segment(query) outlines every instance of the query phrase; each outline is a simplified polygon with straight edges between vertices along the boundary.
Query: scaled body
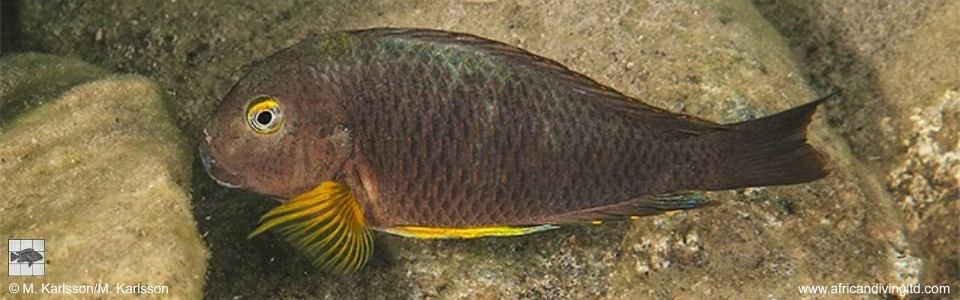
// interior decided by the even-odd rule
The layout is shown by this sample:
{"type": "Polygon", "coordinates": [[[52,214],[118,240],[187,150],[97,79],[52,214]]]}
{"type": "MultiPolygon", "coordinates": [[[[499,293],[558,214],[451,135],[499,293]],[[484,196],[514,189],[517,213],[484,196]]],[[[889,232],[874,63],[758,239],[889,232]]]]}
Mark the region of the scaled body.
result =
{"type": "Polygon", "coordinates": [[[201,150],[208,172],[221,183],[287,199],[302,195],[325,181],[337,181],[357,199],[366,227],[417,237],[412,228],[503,228],[627,218],[707,205],[704,201],[659,196],[694,190],[718,190],[753,186],[791,184],[815,180],[825,175],[820,157],[805,141],[805,128],[819,101],[774,116],[732,125],[721,125],[651,107],[601,85],[554,62],[513,47],[469,35],[437,31],[405,29],[378,29],[333,33],[306,40],[257,64],[223,101],[205,130],[206,140],[201,150]],[[274,110],[267,117],[260,113],[266,106],[274,110]],[[270,133],[258,132],[260,125],[270,126],[270,133]]]}

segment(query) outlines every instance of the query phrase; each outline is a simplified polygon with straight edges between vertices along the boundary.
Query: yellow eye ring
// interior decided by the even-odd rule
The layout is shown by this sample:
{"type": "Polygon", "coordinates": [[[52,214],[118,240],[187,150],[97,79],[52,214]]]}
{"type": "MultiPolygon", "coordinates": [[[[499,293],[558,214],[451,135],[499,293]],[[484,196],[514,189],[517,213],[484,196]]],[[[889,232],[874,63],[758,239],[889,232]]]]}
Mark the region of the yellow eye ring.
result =
{"type": "Polygon", "coordinates": [[[248,124],[252,130],[260,134],[270,134],[278,131],[283,126],[283,112],[278,101],[274,98],[269,96],[257,96],[251,100],[246,113],[246,119],[248,124]]]}

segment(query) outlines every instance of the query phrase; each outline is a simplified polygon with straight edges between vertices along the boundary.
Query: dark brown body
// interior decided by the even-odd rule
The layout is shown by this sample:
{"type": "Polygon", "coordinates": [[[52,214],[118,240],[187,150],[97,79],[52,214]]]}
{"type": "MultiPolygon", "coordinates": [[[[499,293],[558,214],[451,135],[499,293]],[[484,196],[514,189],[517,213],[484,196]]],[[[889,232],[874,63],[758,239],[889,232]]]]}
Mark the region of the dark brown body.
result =
{"type": "MultiPolygon", "coordinates": [[[[351,150],[337,171],[316,173],[343,179],[361,202],[368,224],[381,228],[397,226],[458,227],[497,225],[521,225],[585,221],[645,214],[643,207],[628,207],[657,195],[693,190],[712,190],[806,182],[825,176],[819,156],[805,142],[805,126],[819,101],[767,118],[726,126],[667,112],[629,98],[552,62],[509,46],[471,36],[446,32],[389,29],[335,34],[308,40],[269,59],[272,65],[288,64],[304,94],[321,95],[324,100],[297,104],[302,114],[329,119],[317,135],[332,136],[333,124],[345,131],[340,143],[351,150]]],[[[311,187],[305,183],[289,190],[306,190],[311,187]]],[[[331,178],[316,178],[303,181],[320,182],[331,178]]]]}
{"type": "MultiPolygon", "coordinates": [[[[368,221],[380,225],[473,226],[495,224],[544,224],[570,213],[624,202],[638,197],[688,190],[742,188],[738,173],[750,168],[728,164],[736,139],[724,139],[717,126],[653,109],[548,62],[515,62],[527,57],[489,57],[494,62],[460,66],[442,56],[422,56],[419,60],[379,53],[359,58],[365,63],[335,85],[342,87],[334,97],[345,100],[342,105],[355,132],[355,142],[377,190],[377,204],[367,211],[368,221]]],[[[477,51],[469,48],[451,51],[477,51]]],[[[422,43],[437,42],[427,38],[422,43]]]]}

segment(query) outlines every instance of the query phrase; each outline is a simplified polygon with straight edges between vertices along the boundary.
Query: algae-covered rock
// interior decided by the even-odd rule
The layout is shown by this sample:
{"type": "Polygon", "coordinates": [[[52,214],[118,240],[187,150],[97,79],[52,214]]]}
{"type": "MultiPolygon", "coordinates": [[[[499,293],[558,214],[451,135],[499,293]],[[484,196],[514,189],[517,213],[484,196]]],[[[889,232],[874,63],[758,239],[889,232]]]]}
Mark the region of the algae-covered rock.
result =
{"type": "Polygon", "coordinates": [[[44,276],[1,276],[4,288],[10,284],[33,283],[35,293],[64,291],[58,287],[109,284],[108,292],[119,293],[118,285],[166,286],[166,296],[195,298],[200,296],[204,278],[206,251],[197,231],[190,207],[191,153],[169,114],[155,85],[140,76],[108,76],[103,70],[78,61],[48,55],[25,54],[5,57],[0,61],[0,108],[19,107],[17,114],[4,113],[0,125],[0,217],[0,231],[4,239],[45,239],[44,276]]]}
{"type": "Polygon", "coordinates": [[[879,74],[880,87],[884,97],[899,108],[880,120],[897,132],[897,145],[906,152],[884,167],[888,170],[887,183],[897,204],[904,211],[906,222],[905,227],[911,235],[927,265],[922,275],[925,285],[953,287],[954,294],[960,287],[960,94],[960,55],[956,54],[960,46],[960,3],[954,2],[933,13],[907,38],[892,47],[891,51],[900,58],[884,65],[879,74]]]}
{"type": "Polygon", "coordinates": [[[3,127],[5,122],[12,120],[15,116],[32,107],[42,105],[44,101],[49,101],[57,98],[67,90],[77,85],[107,76],[108,72],[102,69],[78,60],[59,59],[45,55],[37,55],[27,54],[8,58],[3,60],[0,66],[0,106],[0,127],[3,127]],[[54,59],[58,63],[50,63],[54,59]]]}
{"type": "MultiPolygon", "coordinates": [[[[760,1],[770,20],[774,21],[800,53],[805,54],[804,72],[820,88],[827,86],[843,86],[846,98],[826,113],[833,126],[849,141],[853,153],[872,170],[876,177],[884,180],[883,187],[887,192],[875,199],[890,203],[900,211],[906,242],[911,244],[904,258],[914,257],[916,263],[909,263],[910,259],[902,259],[898,266],[923,266],[916,271],[920,285],[931,287],[951,287],[953,296],[960,287],[960,208],[960,107],[956,91],[960,88],[960,55],[960,1],[899,2],[807,0],[760,1]]],[[[939,294],[927,294],[933,298],[944,297],[942,288],[939,294]]]]}

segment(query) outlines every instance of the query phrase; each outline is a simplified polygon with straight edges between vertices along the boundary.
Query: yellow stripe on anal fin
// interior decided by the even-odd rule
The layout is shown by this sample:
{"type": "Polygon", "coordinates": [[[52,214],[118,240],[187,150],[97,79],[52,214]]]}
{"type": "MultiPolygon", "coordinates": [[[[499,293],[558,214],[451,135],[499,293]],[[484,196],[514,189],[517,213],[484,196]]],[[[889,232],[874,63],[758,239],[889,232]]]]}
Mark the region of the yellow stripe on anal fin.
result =
{"type": "Polygon", "coordinates": [[[274,229],[287,240],[296,245],[297,248],[312,258],[315,265],[331,272],[342,273],[356,272],[371,258],[373,242],[372,234],[365,221],[362,209],[358,201],[342,183],[333,181],[324,181],[312,190],[293,198],[263,215],[260,220],[261,225],[248,236],[251,238],[270,229],[274,229]]]}
{"type": "Polygon", "coordinates": [[[546,225],[524,226],[497,226],[475,227],[432,227],[410,226],[400,226],[381,229],[381,231],[400,236],[406,237],[426,239],[451,239],[456,238],[465,239],[485,237],[495,237],[516,236],[534,233],[557,228],[559,227],[551,224],[546,225]]]}

